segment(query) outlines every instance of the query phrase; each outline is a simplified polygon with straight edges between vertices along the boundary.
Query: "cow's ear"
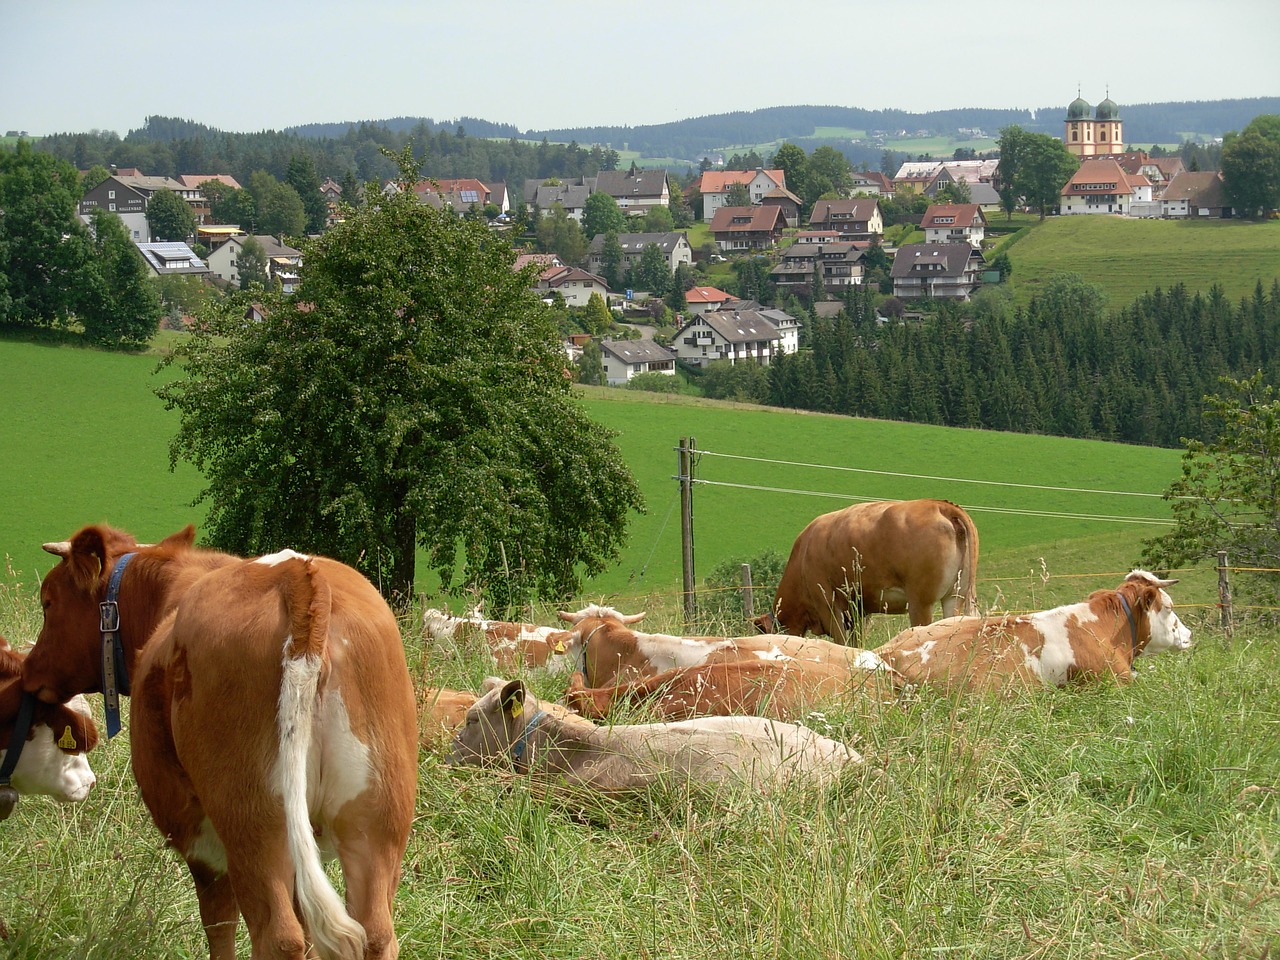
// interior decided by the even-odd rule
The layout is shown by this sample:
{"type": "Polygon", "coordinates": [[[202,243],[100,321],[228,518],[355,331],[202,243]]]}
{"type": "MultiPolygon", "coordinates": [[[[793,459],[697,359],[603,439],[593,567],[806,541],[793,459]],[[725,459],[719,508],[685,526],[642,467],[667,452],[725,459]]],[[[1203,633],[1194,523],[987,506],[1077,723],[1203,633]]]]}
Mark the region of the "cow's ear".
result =
{"type": "Polygon", "coordinates": [[[74,536],[70,544],[70,552],[64,556],[76,585],[86,591],[95,590],[100,580],[107,558],[107,545],[103,532],[99,527],[91,526],[83,529],[74,536]]]}
{"type": "Polygon", "coordinates": [[[506,682],[502,677],[490,676],[485,678],[482,682],[480,690],[480,695],[482,696],[489,693],[494,690],[499,688],[506,682]]]}
{"type": "Polygon", "coordinates": [[[189,548],[194,544],[195,538],[195,528],[193,524],[189,524],[183,529],[164,538],[158,546],[176,549],[182,549],[189,548]]]}
{"type": "Polygon", "coordinates": [[[500,702],[503,712],[513,720],[518,719],[523,714],[526,692],[523,680],[512,680],[506,684],[500,695],[500,702]]]}

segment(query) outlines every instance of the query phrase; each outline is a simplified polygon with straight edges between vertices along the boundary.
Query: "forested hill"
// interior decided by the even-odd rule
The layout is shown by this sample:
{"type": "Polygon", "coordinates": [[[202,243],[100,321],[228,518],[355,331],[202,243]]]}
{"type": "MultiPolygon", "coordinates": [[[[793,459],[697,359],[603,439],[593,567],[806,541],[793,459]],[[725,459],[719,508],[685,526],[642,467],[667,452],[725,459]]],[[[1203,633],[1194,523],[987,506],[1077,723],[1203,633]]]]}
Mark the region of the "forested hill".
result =
{"type": "MultiPolygon", "coordinates": [[[[1001,127],[1015,124],[1028,131],[1061,135],[1066,103],[1033,109],[993,109],[975,108],[919,113],[896,110],[868,110],[850,107],[809,105],[773,107],[698,117],[654,125],[577,127],[521,131],[513,125],[468,117],[445,121],[406,117],[368,122],[402,133],[423,122],[432,129],[463,127],[469,136],[497,137],[622,146],[646,156],[693,158],[724,147],[815,137],[821,129],[898,132],[926,130],[943,134],[963,128],[978,128],[995,137],[1001,127]]],[[[1245,127],[1258,114],[1280,113],[1280,97],[1119,105],[1125,125],[1125,139],[1132,144],[1176,144],[1196,136],[1211,138],[1245,127]]],[[[288,132],[310,137],[342,137],[353,124],[313,124],[290,128],[288,132]]]]}

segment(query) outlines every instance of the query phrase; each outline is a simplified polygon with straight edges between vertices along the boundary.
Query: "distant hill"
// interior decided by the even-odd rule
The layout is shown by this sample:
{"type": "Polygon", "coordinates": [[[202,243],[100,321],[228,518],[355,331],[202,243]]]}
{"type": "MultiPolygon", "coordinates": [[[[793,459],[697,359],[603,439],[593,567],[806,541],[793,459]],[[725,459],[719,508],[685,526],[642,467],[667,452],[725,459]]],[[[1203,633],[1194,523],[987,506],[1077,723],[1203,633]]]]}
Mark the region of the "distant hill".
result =
{"type": "MultiPolygon", "coordinates": [[[[610,145],[653,157],[697,158],[733,145],[767,143],[784,139],[835,142],[842,138],[832,131],[862,131],[869,139],[877,130],[893,138],[901,132],[927,131],[938,136],[977,128],[994,138],[1001,127],[1015,124],[1027,130],[1061,136],[1066,103],[1029,110],[976,108],[918,113],[896,110],[868,110],[851,107],[807,105],[773,107],[697,117],[653,125],[576,127],[522,130],[514,126],[467,117],[448,121],[405,117],[367,122],[403,133],[421,123],[432,129],[464,127],[468,135],[610,145]]],[[[1280,113],[1280,97],[1119,105],[1126,141],[1132,144],[1177,144],[1189,139],[1211,139],[1242,128],[1258,114],[1280,113]]],[[[342,137],[354,123],[338,124],[311,124],[288,130],[309,137],[342,137]]]]}

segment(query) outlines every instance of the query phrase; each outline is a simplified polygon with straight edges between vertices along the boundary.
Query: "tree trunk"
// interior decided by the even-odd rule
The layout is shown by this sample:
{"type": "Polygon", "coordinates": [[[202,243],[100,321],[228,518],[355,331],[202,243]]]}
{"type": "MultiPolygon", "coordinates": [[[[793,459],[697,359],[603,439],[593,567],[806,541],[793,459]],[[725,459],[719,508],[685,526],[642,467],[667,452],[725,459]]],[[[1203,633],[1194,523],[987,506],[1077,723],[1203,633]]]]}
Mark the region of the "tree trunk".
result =
{"type": "Polygon", "coordinates": [[[389,601],[396,610],[405,609],[413,599],[416,569],[416,517],[400,498],[393,530],[393,562],[391,576],[389,601]]]}

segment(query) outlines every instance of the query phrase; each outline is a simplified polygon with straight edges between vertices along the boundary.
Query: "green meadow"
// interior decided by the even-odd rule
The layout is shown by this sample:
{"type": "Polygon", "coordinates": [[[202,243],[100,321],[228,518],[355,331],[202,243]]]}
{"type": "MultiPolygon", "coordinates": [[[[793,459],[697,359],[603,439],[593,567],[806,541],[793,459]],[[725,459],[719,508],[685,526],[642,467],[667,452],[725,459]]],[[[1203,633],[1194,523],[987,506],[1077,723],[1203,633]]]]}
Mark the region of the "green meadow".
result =
{"type": "MultiPolygon", "coordinates": [[[[924,688],[880,708],[837,700],[800,720],[855,747],[865,759],[823,793],[796,787],[771,797],[665,781],[632,798],[590,798],[499,770],[452,769],[434,746],[421,749],[416,812],[394,909],[401,958],[513,960],[813,960],[947,957],[965,960],[1267,958],[1280,954],[1280,737],[1280,678],[1274,663],[1275,632],[1247,618],[1230,639],[1216,627],[1211,570],[1201,570],[1171,590],[1197,641],[1193,650],[1140,661],[1136,680],[999,699],[943,695],[924,688]]],[[[649,608],[644,629],[686,632],[673,596],[679,585],[676,451],[681,436],[697,438],[695,529],[698,570],[769,548],[783,553],[808,518],[863,497],[944,496],[970,508],[982,536],[980,598],[987,609],[1052,605],[1116,583],[1168,510],[1158,494],[1177,468],[1178,451],[854,420],[593,389],[582,395],[592,415],[612,428],[649,501],[619,565],[592,583],[582,599],[615,599],[622,609],[649,608]]],[[[151,394],[155,359],[0,341],[5,416],[0,417],[0,539],[9,567],[0,581],[0,632],[24,646],[40,631],[35,579],[52,561],[38,546],[91,520],[107,520],[151,539],[201,517],[189,504],[201,481],[188,466],[169,473],[166,447],[176,423],[151,394]]],[[[123,734],[90,755],[99,780],[89,799],[73,807],[25,797],[0,829],[0,958],[202,959],[207,953],[190,876],[152,826],[131,778],[128,719],[123,734]]],[[[424,644],[420,623],[424,598],[401,616],[402,635],[416,683],[473,689],[494,667],[482,649],[443,650],[424,644]]],[[[531,671],[524,676],[540,697],[558,699],[565,680],[531,671]]],[[[882,642],[902,618],[877,618],[868,645],[882,642]]],[[[238,955],[250,953],[242,924],[238,955]]]]}
{"type": "MultiPolygon", "coordinates": [[[[1258,281],[1266,291],[1280,274],[1280,221],[1134,219],[1115,216],[1072,216],[1051,218],[1027,231],[1007,247],[1014,269],[1011,285],[1018,303],[1027,304],[1042,282],[1058,272],[1074,272],[1106,291],[1110,309],[1122,308],[1140,295],[1159,286],[1166,289],[1182,282],[1191,293],[1205,292],[1218,283],[1231,301],[1252,295],[1258,281]]],[[[1003,213],[988,215],[997,225],[1004,222],[1003,213]]]]}
{"type": "MultiPolygon", "coordinates": [[[[592,387],[581,394],[591,416],[611,429],[644,494],[647,510],[633,519],[620,562],[585,584],[585,597],[628,605],[676,604],[682,581],[677,451],[682,437],[691,437],[700,453],[695,472],[693,537],[699,581],[721,563],[749,560],[769,550],[785,557],[796,534],[815,516],[862,500],[934,497],[953,500],[971,511],[981,535],[980,596],[989,604],[1020,608],[1108,585],[1138,560],[1142,539],[1162,532],[1170,514],[1160,495],[1178,470],[1180,451],[812,414],[592,387]]],[[[192,506],[203,480],[189,463],[170,468],[167,448],[178,422],[154,395],[156,359],[0,340],[6,415],[0,419],[0,484],[7,508],[0,510],[0,547],[8,579],[32,585],[51,562],[39,544],[67,536],[84,523],[107,521],[150,541],[203,518],[203,507],[192,506]]],[[[441,605],[432,576],[420,569],[419,590],[441,605]]]]}

